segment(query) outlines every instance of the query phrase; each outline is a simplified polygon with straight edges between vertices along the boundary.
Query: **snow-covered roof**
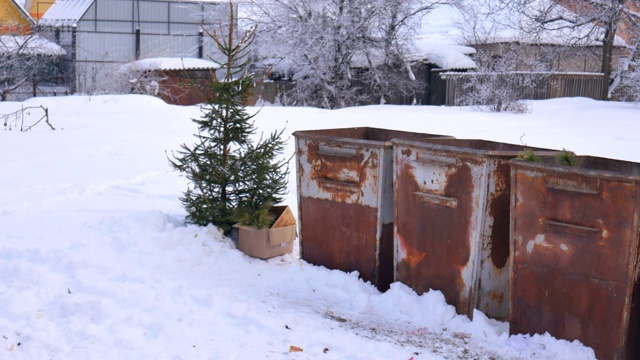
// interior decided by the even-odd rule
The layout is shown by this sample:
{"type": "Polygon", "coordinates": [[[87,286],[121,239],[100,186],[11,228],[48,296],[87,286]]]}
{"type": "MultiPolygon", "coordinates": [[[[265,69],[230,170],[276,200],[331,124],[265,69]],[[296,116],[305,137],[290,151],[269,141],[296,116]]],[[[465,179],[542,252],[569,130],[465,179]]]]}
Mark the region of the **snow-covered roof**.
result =
{"type": "Polygon", "coordinates": [[[208,60],[196,58],[185,58],[179,57],[177,58],[150,58],[138,60],[124,65],[120,68],[120,72],[139,71],[170,70],[206,70],[219,68],[219,65],[214,62],[208,60]]]}
{"type": "MultiPolygon", "coordinates": [[[[533,26],[514,13],[506,10],[494,12],[492,16],[485,16],[480,14],[491,11],[483,7],[484,2],[467,3],[466,14],[459,8],[452,5],[440,5],[426,15],[423,19],[421,31],[415,40],[415,47],[410,55],[410,60],[426,60],[445,70],[456,69],[472,69],[477,67],[470,55],[476,52],[471,46],[483,44],[510,43],[545,45],[565,45],[569,44],[601,46],[602,42],[598,39],[602,38],[603,31],[599,27],[594,30],[591,24],[576,28],[559,26],[558,30],[547,30],[538,32],[534,35],[515,29],[513,23],[520,22],[522,26],[533,26]],[[580,37],[583,41],[576,41],[580,37]]],[[[548,5],[546,0],[539,0],[531,3],[528,11],[533,12],[548,5]]],[[[617,35],[614,44],[618,46],[625,46],[624,40],[617,35]]],[[[566,9],[559,8],[559,12],[570,12],[566,9]]]]}
{"type": "Polygon", "coordinates": [[[26,36],[14,36],[6,35],[4,36],[0,36],[0,55],[13,54],[17,52],[22,55],[36,55],[57,56],[61,56],[66,54],[65,50],[57,44],[54,43],[46,39],[36,35],[26,36]]]}
{"type": "Polygon", "coordinates": [[[411,60],[425,60],[432,63],[445,70],[464,69],[473,69],[477,67],[476,64],[470,56],[476,53],[475,49],[471,47],[463,45],[464,43],[459,35],[459,31],[455,24],[455,17],[459,15],[454,7],[441,5],[437,7],[426,15],[423,19],[421,30],[415,39],[413,52],[409,56],[411,60]]]}
{"type": "Polygon", "coordinates": [[[468,55],[475,54],[476,50],[470,47],[452,44],[445,44],[432,43],[421,46],[420,53],[411,56],[416,60],[426,60],[438,66],[439,68],[447,70],[462,69],[475,69],[477,66],[473,59],[468,55]]]}
{"type": "Polygon", "coordinates": [[[44,26],[75,26],[95,0],[56,0],[53,4],[39,20],[37,24],[44,26]]]}

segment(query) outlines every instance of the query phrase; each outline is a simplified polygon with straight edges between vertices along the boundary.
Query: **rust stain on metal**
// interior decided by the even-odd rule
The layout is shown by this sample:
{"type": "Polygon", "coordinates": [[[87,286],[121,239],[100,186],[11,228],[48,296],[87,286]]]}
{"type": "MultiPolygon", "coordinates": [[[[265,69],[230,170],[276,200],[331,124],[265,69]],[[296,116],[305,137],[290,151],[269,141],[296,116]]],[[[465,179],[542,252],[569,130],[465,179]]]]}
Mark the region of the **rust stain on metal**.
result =
{"type": "Polygon", "coordinates": [[[301,256],[304,260],[325,267],[349,272],[358,271],[362,279],[370,281],[382,291],[387,290],[394,279],[393,204],[393,166],[390,140],[396,138],[424,139],[439,136],[382,129],[362,127],[354,128],[317,130],[296,132],[298,187],[301,256]]]}
{"type": "Polygon", "coordinates": [[[412,155],[412,150],[407,148],[403,148],[401,154],[402,152],[402,155],[408,158],[412,155]]]}
{"type": "Polygon", "coordinates": [[[339,144],[332,144],[331,150],[323,150],[318,142],[308,142],[307,155],[307,159],[311,165],[309,178],[317,181],[319,187],[330,196],[332,200],[342,202],[347,202],[355,195],[355,202],[358,197],[363,195],[362,190],[363,185],[370,181],[368,185],[372,188],[377,188],[378,184],[377,176],[369,180],[367,169],[378,169],[380,162],[377,152],[373,151],[366,157],[361,149],[349,148],[339,144]]]}
{"type": "Polygon", "coordinates": [[[469,232],[468,222],[472,204],[470,197],[474,187],[469,166],[463,164],[447,175],[443,196],[458,199],[458,207],[439,206],[435,203],[423,201],[420,197],[415,196],[415,192],[423,192],[413,172],[414,168],[408,161],[403,161],[396,173],[396,206],[397,216],[395,220],[397,224],[398,238],[402,240],[405,257],[397,263],[397,279],[408,285],[420,294],[432,289],[442,290],[448,303],[454,305],[459,313],[468,314],[470,299],[465,296],[465,283],[462,277],[462,270],[469,262],[470,250],[468,238],[469,232]]]}
{"type": "Polygon", "coordinates": [[[490,298],[493,302],[500,303],[500,304],[504,302],[505,298],[505,294],[502,292],[490,291],[489,294],[490,298]]]}
{"type": "Polygon", "coordinates": [[[639,332],[631,325],[638,322],[629,315],[638,312],[638,304],[632,292],[638,289],[638,281],[635,276],[638,258],[638,184],[627,180],[601,178],[596,174],[580,169],[544,167],[514,162],[512,170],[514,209],[511,217],[513,233],[514,255],[512,273],[510,333],[549,333],[555,337],[571,340],[579,340],[594,350],[598,359],[632,359],[639,352],[637,340],[628,336],[639,332]]]}
{"type": "MultiPolygon", "coordinates": [[[[432,139],[427,142],[407,141],[400,139],[391,141],[395,146],[396,239],[399,243],[397,249],[397,279],[406,283],[420,293],[432,288],[443,292],[447,301],[455,306],[458,313],[472,317],[474,307],[491,317],[505,321],[509,314],[510,228],[510,160],[523,150],[523,146],[479,140],[432,139]],[[424,257],[417,257],[424,252],[424,257]]],[[[548,156],[556,153],[543,149],[536,149],[548,156]]]]}
{"type": "Polygon", "coordinates": [[[326,200],[310,198],[305,198],[305,204],[301,208],[301,219],[305,221],[305,226],[301,228],[301,238],[305,240],[302,249],[302,258],[311,263],[347,272],[358,271],[364,280],[377,283],[376,270],[377,263],[376,252],[378,237],[376,233],[376,225],[377,213],[375,208],[326,200]]]}

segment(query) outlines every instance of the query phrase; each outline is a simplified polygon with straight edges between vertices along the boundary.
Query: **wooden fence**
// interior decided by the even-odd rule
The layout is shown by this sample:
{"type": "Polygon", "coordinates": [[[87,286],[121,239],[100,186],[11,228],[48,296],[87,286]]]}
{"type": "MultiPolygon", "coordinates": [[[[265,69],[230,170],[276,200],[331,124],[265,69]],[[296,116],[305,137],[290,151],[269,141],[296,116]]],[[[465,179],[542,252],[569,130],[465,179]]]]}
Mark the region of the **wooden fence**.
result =
{"type": "Polygon", "coordinates": [[[522,99],[537,100],[566,97],[587,97],[598,100],[603,100],[603,74],[599,73],[550,73],[528,72],[516,72],[512,73],[440,73],[439,86],[432,87],[436,93],[432,94],[432,98],[439,98],[444,100],[444,105],[451,106],[463,105],[467,95],[476,90],[473,85],[474,81],[491,78],[503,83],[519,92],[517,98],[522,99]]]}

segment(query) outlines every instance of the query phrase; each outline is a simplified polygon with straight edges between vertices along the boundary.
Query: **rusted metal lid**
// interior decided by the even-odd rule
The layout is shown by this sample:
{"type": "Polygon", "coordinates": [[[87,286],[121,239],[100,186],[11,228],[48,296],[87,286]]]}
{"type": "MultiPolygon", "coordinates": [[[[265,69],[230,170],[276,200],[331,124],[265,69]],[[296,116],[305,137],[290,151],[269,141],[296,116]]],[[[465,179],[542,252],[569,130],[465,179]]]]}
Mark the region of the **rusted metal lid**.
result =
{"type": "Polygon", "coordinates": [[[396,138],[409,139],[419,139],[442,138],[454,139],[453,136],[410,132],[369,127],[353,127],[351,128],[342,128],[326,129],[297,131],[293,133],[293,137],[316,140],[329,141],[334,141],[346,144],[365,145],[369,147],[373,146],[380,147],[392,147],[391,140],[396,138]]]}
{"type": "Polygon", "coordinates": [[[559,151],[551,149],[539,148],[513,144],[477,139],[434,138],[430,139],[405,139],[397,138],[390,141],[395,145],[404,145],[413,146],[425,149],[447,152],[463,153],[468,154],[482,156],[505,157],[511,158],[517,156],[525,151],[531,150],[541,157],[555,157],[559,151]]]}
{"type": "Polygon", "coordinates": [[[595,177],[635,182],[640,181],[640,163],[626,161],[614,159],[591,156],[576,156],[576,166],[568,166],[558,164],[555,158],[543,158],[538,162],[533,162],[520,159],[514,159],[510,161],[512,167],[521,168],[534,169],[540,171],[569,174],[579,174],[584,176],[595,177]]]}

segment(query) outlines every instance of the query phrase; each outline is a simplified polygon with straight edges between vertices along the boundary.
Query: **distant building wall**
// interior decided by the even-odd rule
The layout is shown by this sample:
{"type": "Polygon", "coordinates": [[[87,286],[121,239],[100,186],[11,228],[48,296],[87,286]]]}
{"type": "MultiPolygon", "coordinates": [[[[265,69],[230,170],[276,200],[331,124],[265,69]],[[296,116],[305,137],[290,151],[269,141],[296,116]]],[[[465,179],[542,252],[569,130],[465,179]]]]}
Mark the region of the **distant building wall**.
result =
{"type": "MultiPolygon", "coordinates": [[[[485,44],[473,45],[479,51],[474,59],[480,68],[491,69],[491,62],[509,57],[507,62],[511,67],[500,70],[514,71],[535,71],[558,72],[587,72],[592,73],[601,72],[602,56],[602,47],[595,46],[583,47],[568,47],[549,45],[535,45],[511,43],[499,43],[495,44],[485,44]]],[[[623,55],[625,50],[617,47],[614,51],[613,68],[617,66],[618,58],[623,55]]]]}
{"type": "Polygon", "coordinates": [[[69,80],[75,88],[71,92],[88,93],[110,92],[116,85],[112,83],[112,75],[124,64],[138,59],[154,57],[170,57],[215,58],[217,48],[211,37],[201,33],[201,27],[210,30],[222,23],[228,23],[229,15],[229,6],[225,3],[206,3],[175,1],[149,0],[95,0],[73,27],[67,20],[58,24],[47,18],[46,36],[54,40],[66,50],[69,72],[69,80]]]}
{"type": "Polygon", "coordinates": [[[28,18],[17,6],[12,0],[0,0],[0,35],[7,34],[21,34],[29,32],[31,29],[31,23],[28,18]]]}

